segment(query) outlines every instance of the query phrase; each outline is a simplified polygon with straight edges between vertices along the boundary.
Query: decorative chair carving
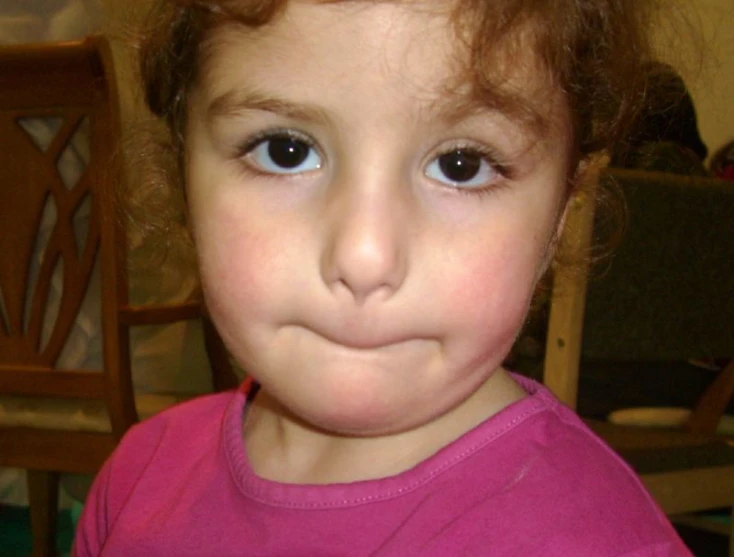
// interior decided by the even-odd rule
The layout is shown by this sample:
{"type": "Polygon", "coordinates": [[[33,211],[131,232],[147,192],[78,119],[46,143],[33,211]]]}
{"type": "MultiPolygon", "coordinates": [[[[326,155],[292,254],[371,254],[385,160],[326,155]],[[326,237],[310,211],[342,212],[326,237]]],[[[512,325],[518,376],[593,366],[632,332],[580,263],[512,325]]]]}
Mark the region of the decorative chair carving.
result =
{"type": "MultiPolygon", "coordinates": [[[[161,395],[135,396],[130,371],[129,328],[138,325],[160,324],[203,317],[199,302],[130,308],[128,298],[124,220],[116,213],[114,160],[121,139],[117,94],[109,47],[102,37],[91,37],[83,42],[0,47],[0,316],[0,465],[27,468],[35,556],[54,554],[58,479],[61,472],[94,474],[129,427],[139,419],[179,402],[176,397],[161,395]],[[59,369],[58,365],[84,338],[74,338],[75,328],[84,327],[84,311],[94,311],[102,326],[102,369],[59,369]],[[84,299],[93,288],[99,288],[100,307],[86,308],[84,299]]],[[[215,387],[226,388],[236,382],[217,334],[205,318],[206,344],[215,367],[215,387]]]]}

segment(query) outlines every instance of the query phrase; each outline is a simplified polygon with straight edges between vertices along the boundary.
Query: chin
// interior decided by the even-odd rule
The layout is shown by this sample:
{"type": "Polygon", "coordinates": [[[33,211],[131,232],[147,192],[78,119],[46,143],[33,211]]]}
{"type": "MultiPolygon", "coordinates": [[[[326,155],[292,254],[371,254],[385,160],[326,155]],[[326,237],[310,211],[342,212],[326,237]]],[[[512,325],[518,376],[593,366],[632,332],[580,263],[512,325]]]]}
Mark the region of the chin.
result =
{"type": "Polygon", "coordinates": [[[427,376],[414,378],[409,384],[387,381],[384,377],[351,381],[329,381],[325,379],[313,389],[302,385],[300,389],[278,396],[280,403],[302,422],[313,428],[332,434],[354,437],[373,437],[393,435],[418,429],[457,407],[474,392],[474,380],[459,385],[455,381],[445,385],[430,384],[427,376]]]}
{"type": "Polygon", "coordinates": [[[359,437],[365,437],[398,433],[412,428],[422,421],[422,417],[416,415],[416,410],[422,406],[414,391],[405,393],[404,388],[391,383],[382,377],[378,379],[352,376],[351,381],[343,379],[332,381],[325,377],[316,385],[294,384],[286,392],[270,391],[278,400],[282,406],[308,426],[334,434],[359,437]]]}

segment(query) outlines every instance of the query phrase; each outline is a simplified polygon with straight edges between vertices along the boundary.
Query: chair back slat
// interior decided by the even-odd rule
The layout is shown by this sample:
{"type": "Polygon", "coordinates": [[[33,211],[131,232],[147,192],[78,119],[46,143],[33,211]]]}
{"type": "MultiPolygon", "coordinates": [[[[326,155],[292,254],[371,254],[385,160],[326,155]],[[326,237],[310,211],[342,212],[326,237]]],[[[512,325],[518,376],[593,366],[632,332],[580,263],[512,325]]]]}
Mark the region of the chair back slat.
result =
{"type": "Polygon", "coordinates": [[[50,368],[41,368],[0,365],[0,392],[10,392],[22,396],[39,396],[59,398],[90,399],[101,399],[105,397],[105,378],[103,374],[94,371],[76,370],[65,370],[62,374],[50,368]]]}
{"type": "Polygon", "coordinates": [[[87,56],[57,57],[58,67],[44,68],[50,74],[32,74],[15,62],[21,59],[34,66],[30,56],[12,57],[12,50],[0,66],[0,82],[24,93],[24,106],[41,90],[52,89],[41,96],[45,101],[55,94],[55,88],[62,80],[65,85],[53,108],[16,107],[17,98],[7,95],[0,98],[0,137],[4,146],[0,153],[0,206],[3,216],[0,222],[0,251],[4,254],[0,274],[0,283],[5,311],[5,332],[0,338],[0,358],[7,363],[27,362],[34,365],[53,366],[58,358],[74,323],[89,283],[99,240],[99,219],[94,216],[100,205],[94,201],[97,195],[89,176],[98,160],[89,158],[89,143],[94,144],[100,134],[95,96],[89,94],[89,83],[103,84],[92,72],[95,68],[87,62],[87,56]],[[78,249],[77,229],[84,227],[85,247],[78,249]],[[60,292],[60,300],[49,303],[52,288],[60,292]],[[71,78],[62,79],[61,69],[71,71],[71,78]],[[90,72],[87,76],[75,68],[80,64],[90,72]],[[74,83],[79,93],[76,97],[69,95],[74,83]],[[8,74],[13,70],[19,72],[17,76],[8,74]],[[91,197],[91,203],[80,202],[91,197]]]}
{"type": "Polygon", "coordinates": [[[113,158],[119,146],[119,109],[109,47],[102,37],[92,37],[80,42],[8,46],[0,47],[0,254],[0,376],[0,393],[63,397],[74,393],[106,399],[114,432],[120,435],[136,420],[127,352],[128,330],[118,322],[118,308],[127,306],[126,262],[124,232],[115,208],[113,158]],[[98,311],[102,332],[103,368],[95,379],[85,372],[60,370],[57,363],[77,322],[91,280],[100,281],[102,294],[98,311]],[[22,368],[28,370],[28,381],[21,378],[22,368]],[[48,379],[55,373],[59,379],[48,379]]]}
{"type": "Polygon", "coordinates": [[[0,106],[6,107],[40,109],[77,104],[82,106],[92,104],[100,92],[89,76],[98,79],[104,84],[105,78],[101,60],[91,48],[82,49],[73,47],[80,43],[68,43],[68,48],[59,48],[57,44],[52,47],[47,43],[42,44],[3,46],[4,54],[0,71],[0,106]],[[44,76],[43,80],[37,79],[39,75],[44,76]]]}
{"type": "MultiPolygon", "coordinates": [[[[7,111],[1,111],[0,116],[0,137],[6,145],[14,145],[12,156],[7,149],[0,149],[0,177],[3,185],[0,189],[0,207],[2,207],[2,218],[0,222],[0,249],[3,254],[3,263],[0,267],[0,289],[4,307],[2,323],[5,332],[15,338],[21,336],[24,326],[25,291],[28,280],[32,247],[35,243],[36,232],[41,220],[41,213],[46,201],[46,189],[38,185],[49,182],[52,178],[37,151],[21,129],[16,125],[12,116],[6,117],[7,111]],[[8,184],[26,184],[26,187],[13,187],[8,184]]],[[[23,352],[32,352],[18,347],[14,349],[23,352]]]]}

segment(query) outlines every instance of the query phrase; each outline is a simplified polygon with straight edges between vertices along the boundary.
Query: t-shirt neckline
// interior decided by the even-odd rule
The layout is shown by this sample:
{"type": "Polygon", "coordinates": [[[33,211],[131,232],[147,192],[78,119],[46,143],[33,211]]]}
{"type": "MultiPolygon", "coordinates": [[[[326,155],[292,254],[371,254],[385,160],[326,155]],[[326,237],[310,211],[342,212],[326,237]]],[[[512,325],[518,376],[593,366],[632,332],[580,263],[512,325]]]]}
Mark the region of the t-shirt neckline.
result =
{"type": "Polygon", "coordinates": [[[414,467],[399,474],[385,478],[327,485],[291,484],[268,480],[255,474],[250,465],[242,438],[242,425],[247,407],[248,393],[252,393],[253,383],[247,380],[237,391],[230,402],[224,417],[222,433],[223,448],[229,467],[232,480],[243,496],[269,506],[297,509],[324,509],[356,506],[399,497],[420,489],[465,459],[470,458],[482,449],[535,414],[549,408],[555,401],[546,389],[531,379],[513,374],[513,378],[527,392],[528,396],[508,406],[414,467]]]}

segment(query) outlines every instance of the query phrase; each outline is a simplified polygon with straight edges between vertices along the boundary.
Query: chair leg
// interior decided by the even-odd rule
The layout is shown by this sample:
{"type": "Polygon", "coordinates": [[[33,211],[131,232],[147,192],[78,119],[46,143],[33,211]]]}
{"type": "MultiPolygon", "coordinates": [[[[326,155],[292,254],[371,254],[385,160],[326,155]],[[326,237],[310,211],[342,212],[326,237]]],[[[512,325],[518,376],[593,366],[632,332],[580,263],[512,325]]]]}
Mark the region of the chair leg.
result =
{"type": "Polygon", "coordinates": [[[694,433],[709,435],[715,435],[720,419],[724,415],[726,407],[734,394],[734,359],[729,362],[699,399],[686,425],[686,429],[694,433]]]}
{"type": "Polygon", "coordinates": [[[729,535],[729,557],[734,557],[734,508],[730,514],[729,535]]]}
{"type": "Polygon", "coordinates": [[[57,557],[56,545],[59,481],[60,474],[55,472],[27,470],[27,480],[29,496],[29,506],[31,518],[31,527],[33,540],[32,549],[32,557],[57,557]]]}

